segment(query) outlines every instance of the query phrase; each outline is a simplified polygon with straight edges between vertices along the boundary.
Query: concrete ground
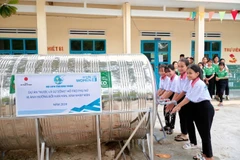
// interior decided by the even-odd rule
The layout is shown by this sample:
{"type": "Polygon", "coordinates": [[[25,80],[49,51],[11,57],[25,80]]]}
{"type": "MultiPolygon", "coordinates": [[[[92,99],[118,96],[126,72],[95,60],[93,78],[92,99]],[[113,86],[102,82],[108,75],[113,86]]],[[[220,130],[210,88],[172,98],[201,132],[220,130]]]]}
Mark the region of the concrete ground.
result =
{"type": "MultiPolygon", "coordinates": [[[[228,101],[224,101],[224,106],[220,107],[217,107],[218,101],[212,101],[213,106],[214,104],[215,109],[220,109],[217,111],[215,111],[215,116],[213,122],[211,133],[212,137],[212,142],[214,158],[216,160],[220,159],[223,160],[236,160],[240,159],[240,124],[239,126],[240,118],[240,100],[232,100],[228,101]]],[[[154,143],[155,154],[167,154],[171,155],[171,160],[191,160],[193,156],[201,152],[201,140],[199,135],[197,131],[199,149],[187,150],[181,149],[185,142],[177,142],[173,140],[176,135],[180,132],[179,117],[177,116],[176,124],[176,128],[173,135],[169,136],[159,144],[155,142],[154,143]]],[[[159,122],[155,128],[155,133],[159,136],[163,136],[158,130],[160,127],[159,122]]],[[[159,107],[160,115],[162,115],[162,107],[159,107]]],[[[155,159],[161,159],[160,157],[155,159]]],[[[163,115],[161,118],[163,119],[163,115]]]]}
{"type": "MultiPolygon", "coordinates": [[[[215,112],[215,115],[212,128],[212,143],[214,156],[215,160],[240,160],[240,125],[239,127],[240,119],[240,100],[232,100],[228,101],[224,101],[224,107],[216,107],[218,102],[216,101],[211,101],[215,108],[220,110],[215,112]]],[[[185,142],[178,142],[174,141],[174,137],[180,132],[179,118],[177,116],[174,134],[161,141],[161,143],[154,142],[154,150],[155,154],[167,154],[172,157],[167,160],[191,160],[196,153],[200,153],[201,149],[201,140],[197,131],[198,146],[200,148],[192,150],[187,150],[181,149],[185,142]]],[[[57,148],[55,152],[51,155],[51,160],[95,160],[97,156],[96,145],[85,146],[69,147],[57,148]]],[[[35,150],[29,151],[21,151],[10,151],[5,154],[4,160],[35,160],[37,159],[35,150]]],[[[103,143],[102,148],[102,152],[103,160],[109,160],[113,159],[114,155],[119,151],[119,145],[117,144],[108,145],[107,148],[103,143]]],[[[144,154],[140,151],[139,147],[135,147],[135,149],[131,149],[130,156],[126,155],[126,160],[145,160],[144,154]]],[[[160,125],[158,121],[157,122],[154,130],[156,135],[160,137],[162,136],[162,132],[159,131],[160,125]]],[[[159,109],[160,115],[163,115],[162,111],[162,107],[160,105],[159,109]]],[[[165,158],[159,158],[155,155],[155,160],[162,160],[165,158]]],[[[163,116],[161,116],[161,117],[163,121],[163,116]]]]}

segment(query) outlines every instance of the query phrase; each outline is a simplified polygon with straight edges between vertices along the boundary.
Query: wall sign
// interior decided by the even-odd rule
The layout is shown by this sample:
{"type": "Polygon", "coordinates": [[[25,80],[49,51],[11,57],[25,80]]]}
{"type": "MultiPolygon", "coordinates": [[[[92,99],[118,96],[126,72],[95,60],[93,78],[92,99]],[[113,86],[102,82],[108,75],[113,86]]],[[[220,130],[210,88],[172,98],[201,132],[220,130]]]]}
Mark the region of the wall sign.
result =
{"type": "Polygon", "coordinates": [[[237,48],[231,48],[233,47],[229,48],[224,48],[224,51],[227,52],[240,52],[240,48],[236,47],[237,48]]]}
{"type": "Polygon", "coordinates": [[[62,46],[50,46],[49,48],[48,46],[48,51],[64,51],[64,47],[62,46]]]}
{"type": "Polygon", "coordinates": [[[16,113],[17,117],[39,116],[48,115],[60,115],[77,114],[89,112],[102,112],[101,97],[101,82],[100,73],[88,73],[84,74],[66,74],[50,75],[15,75],[16,103],[16,113]]]}

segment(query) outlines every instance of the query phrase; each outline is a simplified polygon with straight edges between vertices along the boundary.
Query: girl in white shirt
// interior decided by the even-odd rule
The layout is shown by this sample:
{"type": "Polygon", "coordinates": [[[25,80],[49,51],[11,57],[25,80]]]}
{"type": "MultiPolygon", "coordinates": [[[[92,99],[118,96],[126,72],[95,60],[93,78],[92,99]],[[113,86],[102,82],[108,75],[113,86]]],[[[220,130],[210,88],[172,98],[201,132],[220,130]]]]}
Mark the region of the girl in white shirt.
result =
{"type": "Polygon", "coordinates": [[[165,70],[166,65],[162,64],[164,65],[160,65],[159,68],[159,75],[161,76],[160,79],[159,88],[157,94],[158,92],[158,96],[160,96],[164,94],[164,93],[167,89],[168,83],[169,85],[170,78],[166,75],[165,70]]]}
{"type": "MultiPolygon", "coordinates": [[[[187,77],[187,68],[189,64],[189,61],[186,59],[180,59],[178,63],[178,69],[180,73],[180,75],[178,87],[178,92],[175,92],[175,93],[172,100],[176,100],[179,104],[185,97],[186,92],[187,92],[190,81],[187,77]]],[[[188,133],[187,114],[187,109],[188,109],[187,105],[186,105],[182,107],[181,111],[179,111],[180,126],[181,130],[181,134],[177,135],[175,138],[176,141],[188,141],[188,133]]],[[[171,104],[166,106],[166,112],[172,111],[174,104],[171,104]]],[[[194,125],[195,124],[191,123],[190,129],[192,129],[195,131],[194,125]]]]}
{"type": "MultiPolygon", "coordinates": [[[[211,134],[210,132],[214,115],[214,109],[211,103],[210,102],[211,98],[206,85],[202,80],[202,72],[199,66],[197,65],[190,65],[188,68],[187,72],[187,76],[189,80],[191,80],[185,99],[174,108],[171,113],[174,113],[178,111],[185,105],[189,103],[191,107],[191,111],[192,112],[187,115],[192,118],[192,119],[195,123],[199,133],[202,140],[202,148],[203,152],[200,155],[202,159],[203,160],[213,160],[213,157],[211,141],[211,134]]],[[[193,158],[195,159],[199,159],[199,153],[198,156],[194,156],[193,158]]]]}
{"type": "MultiPolygon", "coordinates": [[[[167,67],[165,67],[165,72],[166,74],[170,79],[169,83],[165,92],[160,98],[163,99],[167,99],[169,98],[171,100],[175,92],[178,92],[178,81],[179,77],[176,75],[175,70],[173,65],[167,65],[167,67]]],[[[165,120],[166,126],[165,125],[164,129],[166,128],[167,134],[172,134],[175,124],[175,118],[176,114],[172,114],[165,112],[166,106],[164,106],[164,110],[165,120]]]]}

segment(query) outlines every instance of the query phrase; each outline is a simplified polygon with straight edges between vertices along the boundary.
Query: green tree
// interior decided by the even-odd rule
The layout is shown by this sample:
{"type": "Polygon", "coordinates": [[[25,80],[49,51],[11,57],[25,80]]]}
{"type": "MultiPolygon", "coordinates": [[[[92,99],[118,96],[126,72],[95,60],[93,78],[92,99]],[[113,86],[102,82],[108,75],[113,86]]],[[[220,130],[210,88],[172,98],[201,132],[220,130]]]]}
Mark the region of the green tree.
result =
{"type": "Polygon", "coordinates": [[[18,4],[18,0],[6,0],[4,4],[3,2],[2,5],[0,2],[0,16],[2,16],[4,18],[10,17],[11,15],[16,14],[17,10],[18,9],[14,6],[11,5],[16,4],[18,4]]]}

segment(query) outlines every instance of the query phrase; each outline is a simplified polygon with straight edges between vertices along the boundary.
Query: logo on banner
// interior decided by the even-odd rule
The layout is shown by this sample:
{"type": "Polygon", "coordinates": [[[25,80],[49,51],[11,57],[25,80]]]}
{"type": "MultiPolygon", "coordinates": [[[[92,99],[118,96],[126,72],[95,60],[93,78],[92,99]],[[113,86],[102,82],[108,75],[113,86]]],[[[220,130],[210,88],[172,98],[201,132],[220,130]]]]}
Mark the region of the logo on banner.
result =
{"type": "Polygon", "coordinates": [[[82,76],[82,78],[78,79],[76,79],[76,82],[97,82],[97,76],[93,75],[95,76],[82,76]]]}
{"type": "Polygon", "coordinates": [[[63,76],[60,76],[58,75],[54,77],[54,80],[55,84],[59,85],[60,83],[61,85],[64,79],[63,78],[63,76]]]}
{"type": "Polygon", "coordinates": [[[28,77],[24,77],[23,79],[23,83],[20,84],[20,86],[27,86],[25,87],[29,86],[32,86],[32,84],[27,82],[29,79],[28,77]]]}

